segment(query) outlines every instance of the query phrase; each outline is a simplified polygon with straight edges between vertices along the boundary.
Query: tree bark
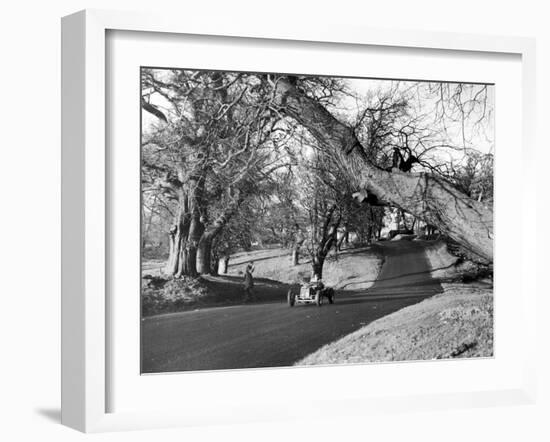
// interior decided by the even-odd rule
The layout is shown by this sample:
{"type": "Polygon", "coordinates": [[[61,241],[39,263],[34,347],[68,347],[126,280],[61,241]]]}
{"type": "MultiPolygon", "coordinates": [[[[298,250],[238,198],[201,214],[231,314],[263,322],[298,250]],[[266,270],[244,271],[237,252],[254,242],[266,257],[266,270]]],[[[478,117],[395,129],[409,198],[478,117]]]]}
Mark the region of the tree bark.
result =
{"type": "Polygon", "coordinates": [[[192,218],[190,225],[188,239],[186,243],[186,248],[185,265],[182,272],[182,275],[192,276],[196,276],[200,273],[198,269],[198,249],[200,240],[204,231],[204,226],[200,220],[200,216],[194,214],[192,218]]]}
{"type": "Polygon", "coordinates": [[[313,274],[318,280],[322,279],[323,275],[323,269],[325,258],[325,257],[319,254],[313,257],[312,266],[313,274]]]}
{"type": "Polygon", "coordinates": [[[216,276],[219,274],[220,258],[219,254],[217,253],[212,253],[210,274],[216,276]]]}
{"type": "Polygon", "coordinates": [[[342,245],[344,244],[349,245],[349,232],[347,227],[345,227],[345,229],[341,237],[337,242],[336,250],[339,251],[343,250],[342,249],[342,245]]]}
{"type": "Polygon", "coordinates": [[[169,257],[165,269],[165,273],[170,276],[175,276],[181,273],[184,266],[186,251],[185,253],[187,239],[189,232],[190,220],[187,195],[181,191],[179,201],[179,209],[169,233],[169,257]]]}
{"type": "Polygon", "coordinates": [[[191,174],[188,185],[191,189],[192,195],[190,199],[190,205],[191,219],[187,244],[187,261],[184,275],[195,276],[199,274],[197,266],[197,258],[199,242],[205,230],[203,220],[206,213],[206,203],[204,194],[206,179],[206,170],[202,168],[191,174]]]}
{"type": "Polygon", "coordinates": [[[197,255],[197,272],[200,274],[211,274],[212,243],[215,235],[205,232],[201,238],[198,246],[197,255]]]}
{"type": "Polygon", "coordinates": [[[369,161],[364,149],[351,128],[337,120],[323,105],[299,91],[287,77],[280,77],[273,84],[275,92],[275,101],[281,111],[305,127],[317,140],[321,146],[331,148],[357,179],[356,185],[372,201],[399,208],[433,225],[460,244],[481,262],[489,263],[493,262],[493,212],[478,201],[470,198],[444,179],[427,173],[405,173],[395,169],[389,172],[378,167],[369,161]]]}
{"type": "Polygon", "coordinates": [[[312,265],[313,275],[317,277],[317,279],[322,279],[324,262],[328,254],[333,246],[336,246],[337,238],[337,233],[341,220],[341,213],[335,222],[331,225],[336,206],[334,205],[330,207],[325,215],[325,219],[321,231],[321,235],[318,244],[312,257],[312,265]]]}
{"type": "Polygon", "coordinates": [[[369,223],[367,231],[367,243],[370,244],[372,243],[373,237],[373,227],[372,223],[369,223]]]}
{"type": "Polygon", "coordinates": [[[237,196],[234,200],[232,200],[221,215],[209,226],[203,232],[198,243],[197,256],[197,272],[200,274],[209,274],[211,271],[211,266],[212,244],[214,240],[237,210],[242,201],[241,197],[237,196]]]}
{"type": "Polygon", "coordinates": [[[299,244],[295,244],[292,250],[291,259],[291,264],[294,266],[299,265],[299,260],[300,246],[299,244]]]}
{"type": "Polygon", "coordinates": [[[185,183],[182,183],[180,189],[178,189],[179,199],[179,204],[178,213],[174,225],[170,231],[170,252],[165,271],[170,276],[180,277],[184,275],[191,276],[197,276],[196,260],[197,256],[197,247],[200,239],[204,231],[204,225],[202,221],[202,215],[205,210],[204,190],[206,175],[206,170],[202,169],[196,169],[185,183]]]}

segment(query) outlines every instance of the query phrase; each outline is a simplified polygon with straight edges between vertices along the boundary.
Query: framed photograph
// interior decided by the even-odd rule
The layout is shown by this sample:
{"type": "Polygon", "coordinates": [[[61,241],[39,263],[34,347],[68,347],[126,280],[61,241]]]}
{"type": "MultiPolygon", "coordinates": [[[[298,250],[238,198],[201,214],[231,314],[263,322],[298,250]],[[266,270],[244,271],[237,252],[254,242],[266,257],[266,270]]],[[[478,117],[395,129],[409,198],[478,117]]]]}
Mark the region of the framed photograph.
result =
{"type": "Polygon", "coordinates": [[[297,418],[304,415],[344,415],[533,402],[535,389],[534,350],[536,288],[527,271],[535,255],[527,222],[535,216],[534,175],[529,173],[534,157],[534,42],[530,39],[360,28],[275,25],[256,27],[251,23],[221,23],[197,17],[185,25],[168,16],[93,10],[76,13],[62,20],[62,423],[85,432],[297,418]],[[507,241],[505,231],[513,231],[517,241],[507,241]]]}

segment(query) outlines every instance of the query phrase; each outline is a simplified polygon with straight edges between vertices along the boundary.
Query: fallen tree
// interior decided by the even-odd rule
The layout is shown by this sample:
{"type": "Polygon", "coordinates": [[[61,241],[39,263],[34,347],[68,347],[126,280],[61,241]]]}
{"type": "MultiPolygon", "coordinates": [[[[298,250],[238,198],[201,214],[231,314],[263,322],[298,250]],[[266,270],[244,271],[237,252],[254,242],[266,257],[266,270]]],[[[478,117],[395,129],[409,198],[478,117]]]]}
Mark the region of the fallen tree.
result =
{"type": "Polygon", "coordinates": [[[493,212],[483,204],[469,197],[443,178],[427,173],[407,173],[394,169],[387,171],[377,166],[370,161],[364,147],[358,139],[353,130],[333,116],[323,105],[296,86],[296,81],[291,77],[282,76],[268,79],[273,89],[273,105],[280,112],[290,117],[306,128],[322,146],[332,149],[349,171],[350,175],[355,177],[360,199],[366,199],[370,204],[387,205],[397,207],[434,226],[460,244],[474,257],[480,262],[493,263],[493,212]]]}

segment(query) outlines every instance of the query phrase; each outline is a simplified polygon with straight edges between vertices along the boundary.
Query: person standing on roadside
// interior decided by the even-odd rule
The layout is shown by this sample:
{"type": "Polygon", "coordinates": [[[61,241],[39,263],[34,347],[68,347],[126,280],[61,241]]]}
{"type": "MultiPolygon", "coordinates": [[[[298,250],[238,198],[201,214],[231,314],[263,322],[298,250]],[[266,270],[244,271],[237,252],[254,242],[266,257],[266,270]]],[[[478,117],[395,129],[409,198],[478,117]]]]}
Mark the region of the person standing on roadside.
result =
{"type": "Polygon", "coordinates": [[[254,298],[254,293],[253,289],[254,285],[253,274],[255,268],[252,261],[247,264],[244,276],[244,291],[245,295],[244,300],[246,302],[251,302],[254,298]]]}

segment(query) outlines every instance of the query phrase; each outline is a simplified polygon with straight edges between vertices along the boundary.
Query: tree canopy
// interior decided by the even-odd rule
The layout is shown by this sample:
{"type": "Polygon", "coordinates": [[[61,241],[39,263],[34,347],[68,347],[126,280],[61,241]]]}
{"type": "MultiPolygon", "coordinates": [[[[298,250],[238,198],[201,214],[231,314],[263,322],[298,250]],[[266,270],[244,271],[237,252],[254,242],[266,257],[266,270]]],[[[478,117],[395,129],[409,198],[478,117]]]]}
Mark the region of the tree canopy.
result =
{"type": "Polygon", "coordinates": [[[286,247],[305,248],[312,260],[314,272],[322,273],[322,264],[330,249],[337,247],[338,239],[351,230],[369,241],[379,235],[384,216],[384,207],[394,207],[436,227],[459,243],[480,261],[490,262],[492,258],[493,131],[492,124],[492,86],[484,85],[367,80],[271,74],[144,68],[141,73],[142,95],[142,183],[144,220],[166,227],[167,273],[175,276],[217,272],[217,259],[259,241],[277,243],[286,247]]]}

